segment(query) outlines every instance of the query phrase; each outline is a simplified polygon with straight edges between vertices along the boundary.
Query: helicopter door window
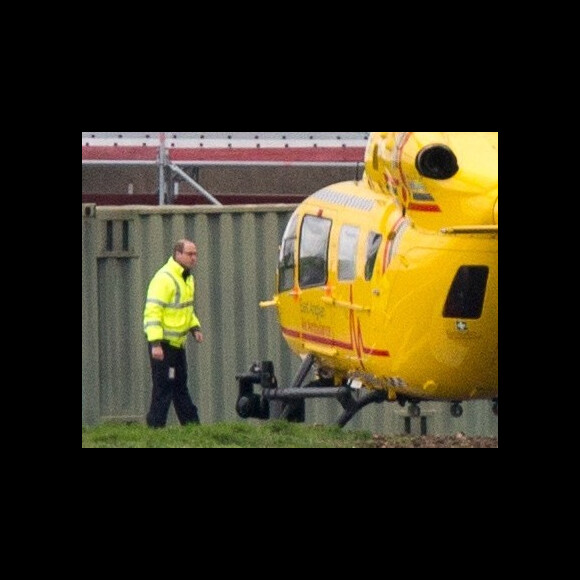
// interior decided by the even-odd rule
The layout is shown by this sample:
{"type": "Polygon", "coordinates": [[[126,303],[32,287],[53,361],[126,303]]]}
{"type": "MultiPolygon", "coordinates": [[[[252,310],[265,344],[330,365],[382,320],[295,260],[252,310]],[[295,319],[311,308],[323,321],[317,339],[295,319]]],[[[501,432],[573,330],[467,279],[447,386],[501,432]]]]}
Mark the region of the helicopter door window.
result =
{"type": "Polygon", "coordinates": [[[376,262],[379,250],[382,243],[383,236],[380,234],[374,232],[370,232],[368,237],[367,244],[367,252],[365,270],[365,278],[368,282],[371,280],[376,262]]]}
{"type": "Polygon", "coordinates": [[[327,275],[328,253],[331,225],[330,220],[313,216],[305,216],[303,220],[300,243],[300,256],[299,273],[300,287],[311,287],[324,285],[327,281],[327,275]]]}
{"type": "Polygon", "coordinates": [[[356,272],[356,260],[360,230],[359,228],[347,225],[341,229],[339,244],[338,281],[347,281],[354,280],[356,272]]]}

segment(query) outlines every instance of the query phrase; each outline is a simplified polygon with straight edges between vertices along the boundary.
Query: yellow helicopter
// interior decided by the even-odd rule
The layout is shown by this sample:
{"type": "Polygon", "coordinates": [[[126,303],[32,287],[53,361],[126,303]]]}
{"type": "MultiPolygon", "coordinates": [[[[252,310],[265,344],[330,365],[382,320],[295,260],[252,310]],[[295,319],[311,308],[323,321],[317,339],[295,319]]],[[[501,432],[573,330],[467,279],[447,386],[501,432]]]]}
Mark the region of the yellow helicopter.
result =
{"type": "Polygon", "coordinates": [[[337,398],[344,410],[337,423],[343,427],[361,409],[371,403],[391,401],[408,407],[410,416],[419,417],[421,401],[449,401],[454,418],[463,415],[462,401],[489,399],[494,413],[498,414],[498,132],[372,132],[369,137],[362,180],[336,183],[316,192],[299,205],[289,221],[281,242],[274,297],[260,306],[277,308],[281,332],[293,352],[302,357],[302,364],[291,385],[279,388],[271,361],[253,365],[247,373],[238,376],[239,392],[236,409],[240,418],[284,418],[291,421],[304,421],[305,398],[337,398]],[[261,385],[261,394],[253,393],[255,384],[261,385]],[[312,369],[316,379],[306,382],[312,369]]]}

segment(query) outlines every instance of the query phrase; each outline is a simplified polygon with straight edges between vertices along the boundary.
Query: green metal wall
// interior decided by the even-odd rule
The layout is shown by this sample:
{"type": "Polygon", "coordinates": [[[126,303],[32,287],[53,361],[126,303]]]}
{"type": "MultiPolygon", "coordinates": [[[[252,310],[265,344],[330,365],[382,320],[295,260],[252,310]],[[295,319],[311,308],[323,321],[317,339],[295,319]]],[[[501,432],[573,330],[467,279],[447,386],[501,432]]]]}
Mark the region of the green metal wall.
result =
{"type": "MultiPolygon", "coordinates": [[[[295,205],[214,206],[138,206],[104,207],[87,204],[82,206],[82,425],[93,425],[110,420],[143,421],[149,405],[151,382],[146,339],[142,329],[142,316],[149,279],[167,260],[177,239],[186,238],[195,240],[200,259],[194,274],[196,282],[196,312],[202,323],[205,339],[201,345],[188,341],[189,385],[203,422],[240,421],[235,411],[237,392],[236,375],[248,371],[253,361],[272,360],[280,386],[289,385],[301,362],[288,348],[279,331],[276,309],[260,309],[259,302],[273,297],[279,242],[295,205]]],[[[429,433],[452,434],[461,431],[468,435],[494,436],[498,435],[498,421],[487,402],[473,402],[464,404],[465,412],[461,419],[452,419],[447,405],[432,403],[421,405],[427,415],[429,433]]],[[[397,405],[383,404],[367,407],[349,424],[348,429],[363,429],[386,434],[402,433],[405,411],[397,405]]],[[[308,400],[306,404],[307,423],[334,423],[342,410],[335,400],[308,400]]],[[[172,408],[169,422],[177,422],[172,408]]]]}

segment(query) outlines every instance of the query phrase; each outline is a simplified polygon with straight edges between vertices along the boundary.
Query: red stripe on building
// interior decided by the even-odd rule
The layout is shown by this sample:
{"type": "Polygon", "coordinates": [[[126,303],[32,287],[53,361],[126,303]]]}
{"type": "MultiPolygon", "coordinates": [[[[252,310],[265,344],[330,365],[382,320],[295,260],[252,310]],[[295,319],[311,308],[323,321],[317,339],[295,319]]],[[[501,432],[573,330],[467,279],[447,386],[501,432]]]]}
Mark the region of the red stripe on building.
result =
{"type": "Polygon", "coordinates": [[[361,148],[310,147],[308,148],[233,148],[229,149],[223,148],[168,149],[171,160],[175,162],[184,161],[224,161],[249,162],[363,162],[365,150],[361,148]]]}
{"type": "MultiPolygon", "coordinates": [[[[326,162],[351,163],[364,161],[365,148],[351,147],[318,147],[296,148],[203,148],[168,148],[167,152],[171,161],[175,162],[194,161],[237,162],[278,162],[282,163],[305,162],[326,162]]],[[[134,147],[118,146],[114,147],[82,146],[82,160],[89,161],[153,161],[157,159],[159,149],[155,147],[134,147]]]]}
{"type": "Polygon", "coordinates": [[[159,148],[155,147],[128,147],[124,146],[114,147],[88,146],[82,146],[82,161],[156,161],[159,153],[159,148]]]}

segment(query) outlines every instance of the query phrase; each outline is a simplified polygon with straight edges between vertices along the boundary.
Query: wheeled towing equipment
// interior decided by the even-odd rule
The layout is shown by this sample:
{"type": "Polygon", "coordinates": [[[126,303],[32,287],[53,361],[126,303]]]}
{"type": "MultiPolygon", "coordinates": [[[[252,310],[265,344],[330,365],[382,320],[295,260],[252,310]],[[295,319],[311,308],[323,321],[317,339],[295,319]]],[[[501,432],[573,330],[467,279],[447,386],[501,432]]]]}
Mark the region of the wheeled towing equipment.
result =
{"type": "Polygon", "coordinates": [[[239,393],[236,405],[236,411],[241,418],[274,419],[283,419],[293,422],[305,422],[305,400],[312,398],[336,398],[344,409],[336,424],[343,428],[354,416],[358,411],[372,403],[381,403],[387,400],[386,393],[381,391],[371,391],[357,400],[353,396],[353,389],[347,385],[337,386],[329,386],[328,381],[321,379],[304,384],[307,376],[313,365],[315,358],[309,354],[304,360],[291,386],[287,388],[278,388],[272,361],[264,361],[261,365],[255,362],[247,373],[236,377],[239,383],[239,393]],[[254,393],[253,385],[260,385],[262,389],[261,395],[254,393]]]}

